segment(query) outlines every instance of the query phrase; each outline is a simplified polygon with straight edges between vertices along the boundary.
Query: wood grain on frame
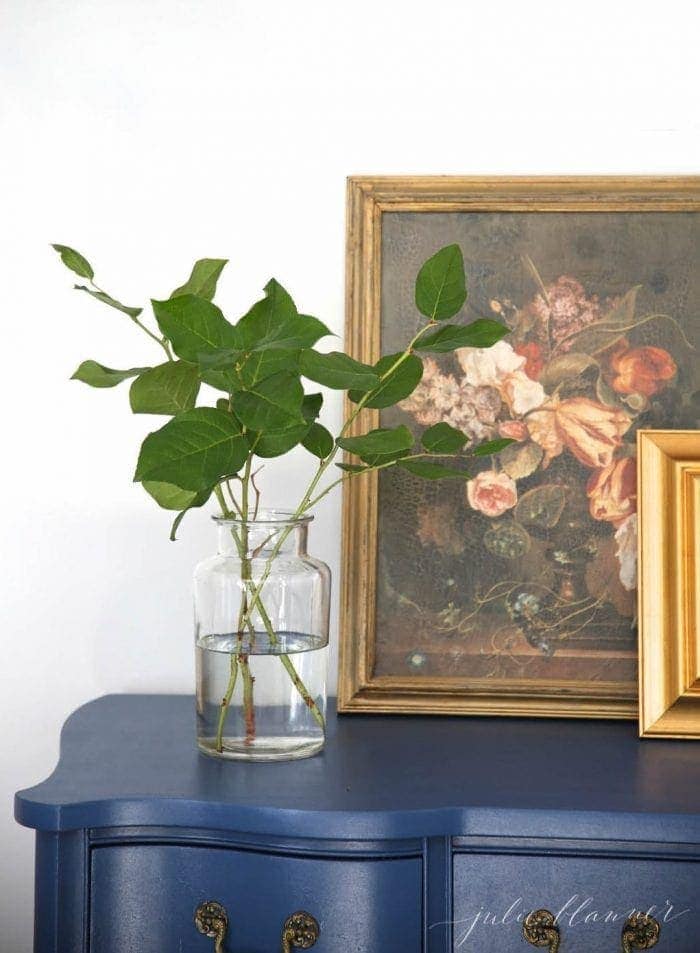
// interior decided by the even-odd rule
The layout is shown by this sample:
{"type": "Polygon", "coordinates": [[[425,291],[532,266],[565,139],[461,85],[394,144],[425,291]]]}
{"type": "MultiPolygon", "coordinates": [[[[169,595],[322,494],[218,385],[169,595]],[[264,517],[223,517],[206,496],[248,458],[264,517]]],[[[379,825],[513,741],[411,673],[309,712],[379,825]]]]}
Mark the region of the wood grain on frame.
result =
{"type": "Polygon", "coordinates": [[[640,734],[645,737],[700,738],[700,631],[698,625],[700,574],[700,433],[695,431],[641,431],[637,433],[639,473],[639,558],[640,734]]]}

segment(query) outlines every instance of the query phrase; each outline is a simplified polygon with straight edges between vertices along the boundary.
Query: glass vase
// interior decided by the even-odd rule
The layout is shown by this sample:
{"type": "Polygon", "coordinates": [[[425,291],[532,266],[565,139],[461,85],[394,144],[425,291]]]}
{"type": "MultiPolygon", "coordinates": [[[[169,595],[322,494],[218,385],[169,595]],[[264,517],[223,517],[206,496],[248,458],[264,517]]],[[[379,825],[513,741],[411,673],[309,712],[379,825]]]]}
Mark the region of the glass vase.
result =
{"type": "Polygon", "coordinates": [[[290,760],[311,756],[322,749],[325,737],[326,687],[330,591],[330,569],[307,553],[308,525],[313,517],[297,517],[285,511],[263,511],[249,521],[226,517],[214,517],[218,534],[218,553],[197,565],[194,578],[197,703],[197,742],[201,751],[213,757],[258,761],[290,760]]]}

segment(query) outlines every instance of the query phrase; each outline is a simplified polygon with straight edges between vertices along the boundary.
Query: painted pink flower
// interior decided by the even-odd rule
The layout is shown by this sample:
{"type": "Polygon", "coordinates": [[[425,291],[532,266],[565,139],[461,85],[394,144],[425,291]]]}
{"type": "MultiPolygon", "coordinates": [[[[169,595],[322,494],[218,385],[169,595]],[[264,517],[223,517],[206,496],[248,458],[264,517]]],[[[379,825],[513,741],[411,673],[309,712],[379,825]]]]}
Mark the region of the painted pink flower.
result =
{"type": "Polygon", "coordinates": [[[424,361],[424,371],[422,379],[412,394],[399,404],[401,409],[411,414],[420,425],[427,426],[444,421],[461,430],[473,440],[489,439],[495,435],[497,418],[502,406],[502,399],[497,389],[491,387],[470,385],[465,379],[458,380],[453,374],[443,373],[433,359],[429,358],[424,361]]]}
{"type": "MultiPolygon", "coordinates": [[[[537,294],[525,310],[539,320],[541,324],[549,328],[552,338],[556,342],[560,342],[601,318],[602,314],[600,302],[597,295],[587,296],[583,285],[571,276],[563,275],[545,288],[546,294],[537,294]]],[[[615,302],[609,301],[606,305],[611,306],[615,302]]],[[[567,351],[567,346],[563,345],[562,350],[567,351]]]]}
{"type": "Polygon", "coordinates": [[[528,428],[525,422],[517,420],[509,420],[498,423],[498,432],[501,437],[513,439],[522,442],[529,438],[529,433],[528,428]]]}
{"type": "Polygon", "coordinates": [[[516,484],[507,474],[490,470],[483,471],[467,482],[466,490],[468,502],[472,508],[490,517],[498,517],[516,505],[518,498],[516,484]]]}

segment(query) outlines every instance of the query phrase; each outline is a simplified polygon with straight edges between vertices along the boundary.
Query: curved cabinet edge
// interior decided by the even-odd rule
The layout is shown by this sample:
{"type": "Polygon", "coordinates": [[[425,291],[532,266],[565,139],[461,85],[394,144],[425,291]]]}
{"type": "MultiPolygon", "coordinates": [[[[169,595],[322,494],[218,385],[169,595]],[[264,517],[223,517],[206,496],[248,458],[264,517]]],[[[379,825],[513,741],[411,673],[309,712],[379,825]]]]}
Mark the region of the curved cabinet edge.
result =
{"type": "Polygon", "coordinates": [[[669,843],[700,844],[700,815],[647,815],[517,809],[448,807],[429,810],[386,812],[338,812],[291,810],[274,807],[250,806],[162,797],[108,798],[65,804],[47,803],[31,798],[32,788],[15,796],[15,818],[21,825],[38,830],[58,832],[96,828],[166,826],[221,831],[236,831],[247,834],[330,840],[375,840],[438,837],[509,837],[516,830],[519,837],[586,838],[597,840],[627,840],[669,843]]]}

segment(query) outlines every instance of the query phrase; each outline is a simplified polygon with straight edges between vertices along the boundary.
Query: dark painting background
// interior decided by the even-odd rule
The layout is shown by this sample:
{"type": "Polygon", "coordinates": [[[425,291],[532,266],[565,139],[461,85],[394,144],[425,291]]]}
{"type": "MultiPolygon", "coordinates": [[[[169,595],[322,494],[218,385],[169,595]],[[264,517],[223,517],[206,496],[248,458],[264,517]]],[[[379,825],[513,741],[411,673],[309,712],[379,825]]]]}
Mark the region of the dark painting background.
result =
{"type": "MultiPolygon", "coordinates": [[[[513,510],[495,520],[470,506],[462,482],[424,482],[397,468],[379,474],[378,561],[375,674],[381,675],[441,675],[493,680],[495,690],[510,681],[615,682],[629,684],[632,695],[636,681],[635,594],[620,583],[614,523],[591,518],[586,490],[592,470],[566,449],[547,466],[516,482],[519,496],[545,483],[565,487],[566,507],[556,527],[530,523],[526,551],[484,544],[496,526],[502,534],[512,525],[513,510]],[[579,592],[561,597],[563,578],[553,554],[561,549],[578,563],[573,584],[579,592]],[[566,599],[574,606],[575,626],[566,599]]],[[[469,295],[462,321],[494,315],[494,306],[507,321],[531,303],[540,289],[524,258],[528,255],[547,288],[565,275],[581,283],[586,295],[599,301],[602,310],[640,284],[634,315],[666,314],[677,320],[689,343],[670,320],[651,320],[624,333],[628,349],[661,348],[671,356],[677,372],[636,409],[619,455],[632,455],[636,428],[697,428],[698,354],[690,346],[700,342],[700,282],[696,276],[700,233],[700,216],[691,213],[384,213],[382,231],[381,354],[398,351],[422,323],[413,301],[415,276],[422,263],[441,246],[457,241],[464,253],[469,295]]],[[[591,369],[562,384],[562,397],[598,399],[591,369]]],[[[396,408],[381,412],[381,425],[407,424],[418,435],[423,428],[406,409],[396,408]]],[[[463,372],[454,356],[435,355],[440,371],[459,380],[463,372]]],[[[493,464],[475,461],[474,473],[493,464]]]]}

